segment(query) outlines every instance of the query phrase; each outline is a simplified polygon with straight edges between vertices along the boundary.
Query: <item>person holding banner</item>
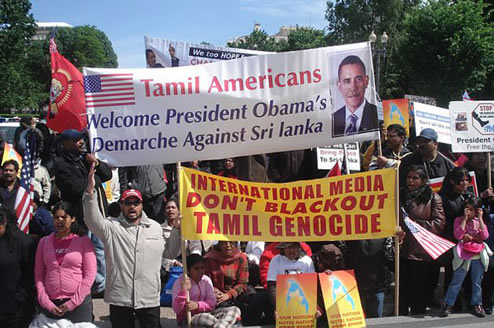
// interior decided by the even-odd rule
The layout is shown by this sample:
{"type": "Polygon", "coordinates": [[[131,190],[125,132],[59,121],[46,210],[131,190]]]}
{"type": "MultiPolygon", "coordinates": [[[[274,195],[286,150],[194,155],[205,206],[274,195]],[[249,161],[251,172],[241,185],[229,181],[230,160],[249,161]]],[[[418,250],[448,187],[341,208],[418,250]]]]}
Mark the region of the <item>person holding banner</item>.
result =
{"type": "Polygon", "coordinates": [[[276,306],[276,277],[280,274],[290,274],[313,273],[315,272],[315,268],[312,259],[302,250],[300,242],[281,242],[276,246],[280,250],[280,254],[276,256],[270,261],[267,279],[269,296],[271,304],[274,309],[276,306]]]}
{"type": "Polygon", "coordinates": [[[139,190],[129,189],[122,194],[121,201],[121,213],[118,218],[105,219],[98,208],[97,197],[95,190],[95,164],[93,163],[89,171],[87,187],[82,199],[84,212],[84,219],[88,229],[101,239],[105,246],[105,252],[106,267],[109,273],[105,282],[105,302],[110,304],[110,319],[113,327],[126,328],[135,328],[134,321],[138,320],[141,328],[158,328],[160,324],[160,276],[161,258],[164,251],[170,258],[177,253],[180,246],[180,234],[177,228],[173,230],[169,238],[165,240],[161,226],[156,222],[148,217],[143,210],[143,199],[139,190]]]}
{"type": "Polygon", "coordinates": [[[377,155],[377,152],[375,152],[369,165],[369,171],[378,169],[394,167],[398,167],[400,163],[403,158],[411,153],[410,151],[404,144],[406,137],[406,131],[404,127],[398,124],[392,124],[387,127],[386,140],[386,147],[383,148],[382,156],[377,155]]]}
{"type": "Polygon", "coordinates": [[[377,130],[378,126],[377,107],[373,104],[369,103],[365,98],[365,91],[368,87],[369,77],[366,73],[364,62],[357,56],[351,55],[344,58],[340,64],[338,70],[338,76],[337,87],[344,99],[345,105],[333,113],[333,137],[351,135],[367,131],[377,130]]]}
{"type": "MultiPolygon", "coordinates": [[[[428,277],[431,273],[433,266],[433,261],[431,257],[418,242],[407,227],[402,218],[400,225],[406,234],[400,252],[400,290],[399,315],[409,315],[409,310],[412,315],[421,315],[425,314],[427,302],[427,293],[429,288],[428,277]]],[[[445,220],[441,197],[437,193],[433,192],[431,188],[427,183],[427,174],[422,166],[410,166],[406,172],[406,184],[400,191],[400,205],[408,214],[409,218],[434,234],[440,234],[444,228],[445,220]]]]}
{"type": "Polygon", "coordinates": [[[226,328],[232,327],[236,323],[237,319],[240,315],[240,310],[237,306],[220,307],[216,308],[216,298],[211,279],[205,274],[206,266],[203,258],[197,254],[192,254],[186,257],[186,264],[188,268],[188,278],[182,274],[174,283],[172,289],[173,300],[172,307],[176,315],[178,325],[185,325],[186,311],[190,311],[192,315],[191,327],[202,327],[207,328],[211,327],[226,328]],[[187,301],[187,291],[189,294],[189,301],[187,301]]]}
{"type": "MultiPolygon", "coordinates": [[[[488,180],[487,167],[488,153],[483,153],[480,152],[476,153],[467,153],[468,161],[464,166],[469,172],[475,172],[475,177],[477,185],[479,191],[479,195],[482,199],[485,205],[494,205],[494,191],[492,187],[489,187],[488,180]]],[[[494,185],[494,176],[491,176],[491,186],[494,185]]]]}

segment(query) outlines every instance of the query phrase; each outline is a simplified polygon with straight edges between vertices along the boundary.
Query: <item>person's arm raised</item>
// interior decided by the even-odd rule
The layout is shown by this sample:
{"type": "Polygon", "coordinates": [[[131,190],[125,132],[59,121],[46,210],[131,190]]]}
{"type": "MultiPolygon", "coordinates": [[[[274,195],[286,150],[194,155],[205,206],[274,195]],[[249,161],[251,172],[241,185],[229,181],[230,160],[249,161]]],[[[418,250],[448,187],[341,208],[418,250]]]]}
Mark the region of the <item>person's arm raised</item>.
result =
{"type": "Polygon", "coordinates": [[[111,221],[105,220],[99,209],[97,198],[97,194],[95,191],[95,163],[92,164],[89,170],[88,179],[88,183],[86,189],[86,191],[83,196],[83,201],[84,221],[91,232],[103,240],[107,240],[109,238],[111,221]]]}

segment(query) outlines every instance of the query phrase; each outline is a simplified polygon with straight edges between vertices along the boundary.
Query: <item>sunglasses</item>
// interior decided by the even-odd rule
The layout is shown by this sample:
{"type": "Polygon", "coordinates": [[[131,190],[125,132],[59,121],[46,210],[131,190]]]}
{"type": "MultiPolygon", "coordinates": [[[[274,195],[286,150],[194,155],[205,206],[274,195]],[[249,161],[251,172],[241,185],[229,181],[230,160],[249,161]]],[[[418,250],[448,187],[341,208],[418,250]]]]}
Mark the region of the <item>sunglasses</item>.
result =
{"type": "Polygon", "coordinates": [[[129,200],[127,199],[123,201],[123,204],[126,206],[137,206],[141,204],[143,202],[140,200],[129,200]]]}

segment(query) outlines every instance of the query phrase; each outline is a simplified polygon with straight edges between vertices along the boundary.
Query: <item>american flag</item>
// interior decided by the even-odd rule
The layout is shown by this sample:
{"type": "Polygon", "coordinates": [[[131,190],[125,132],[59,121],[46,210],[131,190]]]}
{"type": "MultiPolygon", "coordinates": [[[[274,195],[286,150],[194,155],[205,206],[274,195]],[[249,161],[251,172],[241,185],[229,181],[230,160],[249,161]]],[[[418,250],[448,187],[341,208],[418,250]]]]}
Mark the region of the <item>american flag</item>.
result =
{"type": "Polygon", "coordinates": [[[135,105],[135,98],[133,82],[133,74],[112,74],[92,75],[84,76],[84,88],[85,92],[86,108],[106,107],[130,105],[135,105]]]}
{"type": "Polygon", "coordinates": [[[440,256],[451,248],[456,245],[450,241],[438,236],[435,234],[427,230],[415,222],[410,219],[406,213],[405,214],[404,221],[406,225],[415,238],[428,254],[435,260],[440,256]]]}
{"type": "Polygon", "coordinates": [[[29,231],[29,224],[33,214],[33,196],[34,168],[33,159],[31,152],[30,145],[36,145],[35,139],[36,137],[34,133],[28,133],[29,137],[26,143],[26,147],[24,153],[21,174],[20,185],[16,196],[15,209],[18,220],[19,229],[26,233],[29,231]]]}

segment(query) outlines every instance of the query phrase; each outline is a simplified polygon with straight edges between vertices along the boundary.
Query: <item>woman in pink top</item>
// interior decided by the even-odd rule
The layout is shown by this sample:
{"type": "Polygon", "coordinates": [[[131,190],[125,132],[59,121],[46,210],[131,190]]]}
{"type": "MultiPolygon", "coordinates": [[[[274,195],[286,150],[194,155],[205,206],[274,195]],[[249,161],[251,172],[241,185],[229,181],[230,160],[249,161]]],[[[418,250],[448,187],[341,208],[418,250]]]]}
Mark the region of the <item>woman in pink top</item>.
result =
{"type": "Polygon", "coordinates": [[[63,202],[59,202],[52,209],[55,232],[41,239],[37,249],[35,263],[35,282],[38,300],[42,312],[50,318],[59,319],[68,319],[74,323],[87,322],[93,322],[92,309],[92,301],[90,291],[96,275],[96,259],[94,249],[89,238],[83,235],[77,223],[70,204],[63,202]]]}
{"type": "Polygon", "coordinates": [[[464,215],[455,219],[454,224],[454,236],[459,241],[457,245],[454,249],[453,270],[454,270],[452,279],[445,296],[444,304],[442,309],[441,316],[446,317],[451,312],[463,282],[469,270],[471,272],[472,292],[471,298],[472,312],[476,317],[484,317],[485,313],[482,304],[482,292],[481,285],[484,271],[487,271],[487,267],[489,263],[489,256],[492,255],[487,245],[483,241],[489,237],[487,228],[483,220],[482,200],[476,197],[472,197],[465,202],[464,215]]]}

